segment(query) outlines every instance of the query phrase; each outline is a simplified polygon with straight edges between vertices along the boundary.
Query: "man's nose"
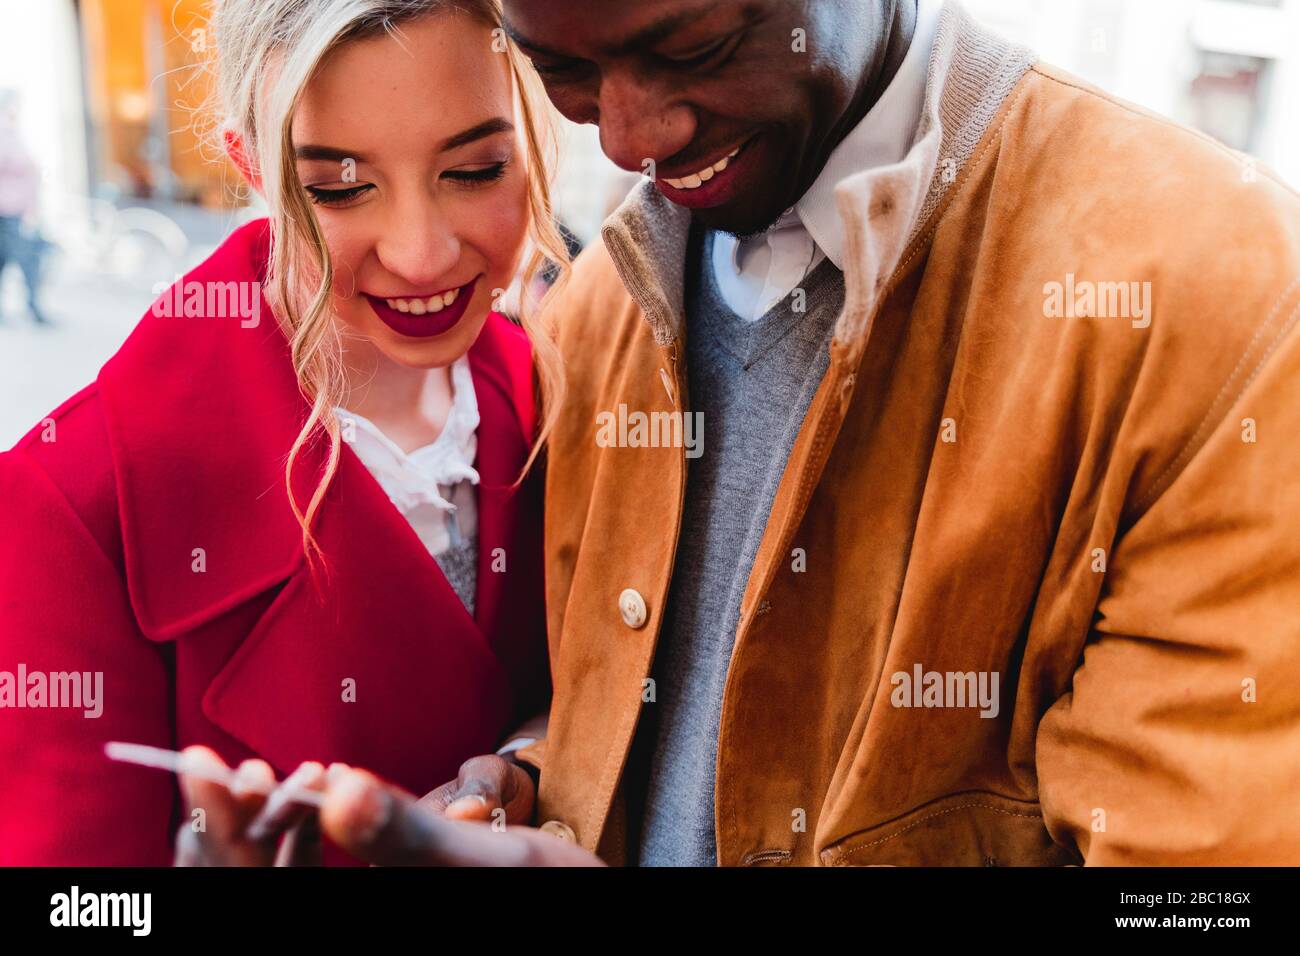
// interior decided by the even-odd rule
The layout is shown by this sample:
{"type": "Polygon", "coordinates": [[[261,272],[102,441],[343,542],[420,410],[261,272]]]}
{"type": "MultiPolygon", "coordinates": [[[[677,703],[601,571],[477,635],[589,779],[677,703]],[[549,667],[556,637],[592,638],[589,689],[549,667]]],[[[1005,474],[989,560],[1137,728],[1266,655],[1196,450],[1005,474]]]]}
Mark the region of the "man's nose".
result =
{"type": "Polygon", "coordinates": [[[646,161],[662,162],[685,148],[694,139],[697,123],[692,109],[661,94],[658,86],[628,72],[608,73],[602,79],[599,96],[599,130],[602,149],[612,162],[624,169],[640,173],[646,172],[646,161]]]}
{"type": "Polygon", "coordinates": [[[378,259],[385,268],[411,286],[413,292],[432,292],[442,289],[434,283],[449,276],[461,256],[461,244],[458,236],[433,204],[408,203],[399,204],[388,220],[377,246],[378,259]]]}

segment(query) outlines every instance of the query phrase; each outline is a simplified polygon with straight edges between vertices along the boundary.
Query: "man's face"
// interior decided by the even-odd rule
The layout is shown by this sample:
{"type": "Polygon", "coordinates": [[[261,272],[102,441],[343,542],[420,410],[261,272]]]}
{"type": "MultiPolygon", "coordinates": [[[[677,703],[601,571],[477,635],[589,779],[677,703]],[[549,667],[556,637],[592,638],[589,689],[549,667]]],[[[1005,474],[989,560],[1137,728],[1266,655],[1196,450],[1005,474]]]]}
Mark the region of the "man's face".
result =
{"type": "Polygon", "coordinates": [[[666,199],[693,209],[697,219],[709,227],[743,235],[764,231],[809,188],[845,130],[844,117],[883,54],[886,15],[895,7],[893,0],[599,0],[505,0],[507,30],[534,63],[556,108],[573,122],[598,124],[603,151],[622,169],[652,174],[666,199]]]}

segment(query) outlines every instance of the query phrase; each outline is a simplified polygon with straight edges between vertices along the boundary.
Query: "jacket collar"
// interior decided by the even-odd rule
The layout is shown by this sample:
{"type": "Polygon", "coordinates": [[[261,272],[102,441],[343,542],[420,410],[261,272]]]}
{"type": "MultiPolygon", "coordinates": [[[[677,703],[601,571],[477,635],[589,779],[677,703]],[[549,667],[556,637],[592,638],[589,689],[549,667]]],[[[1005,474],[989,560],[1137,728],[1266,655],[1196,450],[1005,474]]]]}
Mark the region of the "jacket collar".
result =
{"type": "MultiPolygon", "coordinates": [[[[250,283],[261,304],[261,320],[255,327],[237,317],[168,317],[151,308],[119,352],[101,370],[99,381],[118,490],[127,584],[131,603],[142,632],[154,640],[171,640],[292,577],[305,564],[300,527],[289,506],[284,475],[287,455],[310,411],[294,376],[288,344],[261,289],[270,248],[270,224],[263,218],[238,229],[210,258],[180,280],[187,290],[232,282],[250,283]]],[[[489,558],[494,537],[512,532],[511,496],[498,490],[512,483],[534,427],[528,350],[506,340],[518,333],[503,317],[492,315],[470,354],[476,390],[491,435],[479,444],[481,549],[489,558]]],[[[324,441],[306,446],[295,468],[295,494],[300,502],[308,501],[324,462],[324,441]]],[[[477,605],[489,615],[501,575],[481,573],[477,605]]],[[[345,445],[345,464],[359,466],[345,445]]]]}
{"type": "MultiPolygon", "coordinates": [[[[902,260],[906,250],[931,221],[951,187],[956,183],[1007,97],[1035,60],[1034,54],[981,27],[955,0],[949,0],[942,10],[928,68],[923,111],[913,145],[902,162],[845,174],[832,189],[843,230],[842,256],[846,286],[845,310],[836,326],[835,339],[861,350],[880,290],[902,260]]],[[[680,337],[684,324],[685,263],[691,223],[690,211],[667,201],[651,181],[637,185],[602,227],[602,238],[624,285],[642,311],[659,345],[666,346],[680,337]]]]}
{"type": "MultiPolygon", "coordinates": [[[[286,455],[306,418],[307,408],[294,376],[287,343],[261,290],[270,248],[269,223],[260,219],[237,230],[212,256],[180,280],[184,289],[205,290],[227,282],[250,283],[261,304],[261,320],[253,327],[236,317],[171,317],[152,307],[118,353],[100,370],[99,383],[116,474],[128,590],[138,623],[147,636],[160,640],[177,636],[289,577],[304,561],[299,527],[288,503],[283,472],[286,455]]],[[[309,476],[321,467],[320,448],[310,448],[304,456],[297,493],[303,501],[311,492],[309,476]]],[[[173,302],[175,286],[158,301],[173,302]]]]}

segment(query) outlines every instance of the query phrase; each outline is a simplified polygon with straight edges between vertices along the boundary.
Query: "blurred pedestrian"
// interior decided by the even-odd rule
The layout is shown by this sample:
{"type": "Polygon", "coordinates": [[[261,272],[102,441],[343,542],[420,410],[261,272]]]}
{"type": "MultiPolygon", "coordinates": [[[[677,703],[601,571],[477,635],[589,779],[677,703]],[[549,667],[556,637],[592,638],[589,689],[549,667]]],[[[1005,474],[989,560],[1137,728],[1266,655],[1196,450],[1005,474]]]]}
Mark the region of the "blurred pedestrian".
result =
{"type": "Polygon", "coordinates": [[[40,274],[44,245],[35,226],[36,198],[39,173],[34,161],[21,139],[18,128],[18,98],[15,91],[0,91],[0,289],[2,285],[5,266],[12,260],[21,270],[27,287],[28,306],[32,319],[39,324],[47,324],[38,304],[40,274]]]}

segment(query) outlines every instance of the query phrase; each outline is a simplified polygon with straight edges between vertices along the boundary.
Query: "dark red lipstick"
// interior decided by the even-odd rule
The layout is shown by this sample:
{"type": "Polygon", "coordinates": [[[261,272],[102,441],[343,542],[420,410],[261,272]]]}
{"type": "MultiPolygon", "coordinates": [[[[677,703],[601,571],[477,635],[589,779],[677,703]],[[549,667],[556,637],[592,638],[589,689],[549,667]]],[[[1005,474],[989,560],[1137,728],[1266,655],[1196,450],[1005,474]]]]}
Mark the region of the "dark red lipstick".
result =
{"type": "Polygon", "coordinates": [[[449,289],[416,296],[406,295],[387,297],[380,297],[362,293],[378,317],[389,327],[401,335],[414,338],[426,338],[441,335],[455,326],[465,314],[476,288],[478,277],[456,290],[457,294],[451,305],[443,307],[440,311],[427,311],[422,315],[401,311],[388,305],[387,299],[427,299],[454,290],[449,289]]]}

